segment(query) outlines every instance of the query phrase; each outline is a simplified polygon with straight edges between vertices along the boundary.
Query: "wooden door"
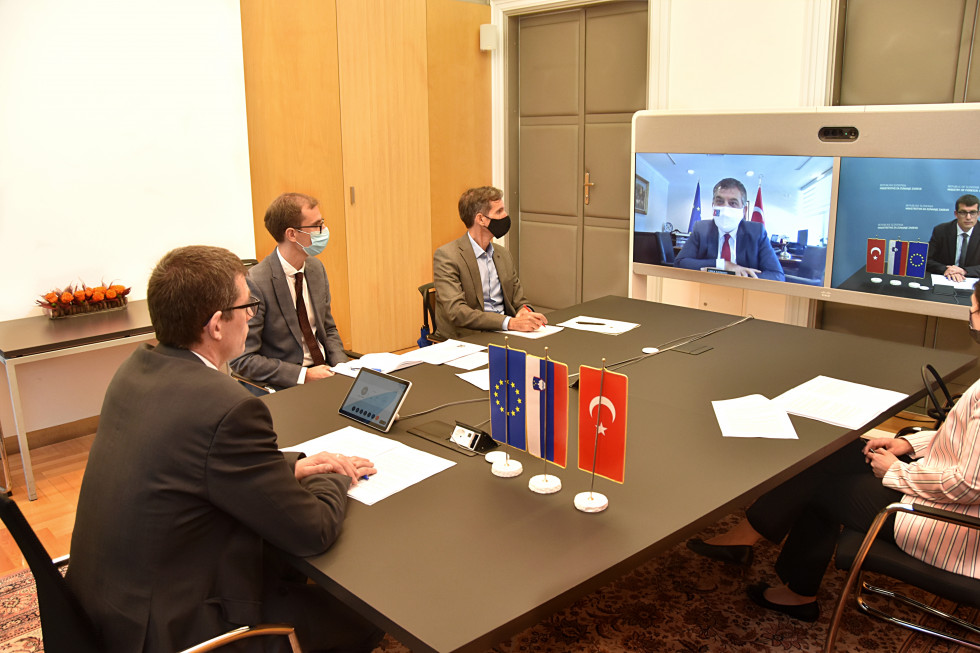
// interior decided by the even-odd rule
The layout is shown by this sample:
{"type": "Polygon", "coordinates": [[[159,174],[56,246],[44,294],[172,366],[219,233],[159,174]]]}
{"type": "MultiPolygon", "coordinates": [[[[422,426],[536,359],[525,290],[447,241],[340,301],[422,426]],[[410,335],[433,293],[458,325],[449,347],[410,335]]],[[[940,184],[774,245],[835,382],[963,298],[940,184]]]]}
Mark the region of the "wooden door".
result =
{"type": "Polygon", "coordinates": [[[630,1],[598,5],[584,9],[521,18],[519,25],[519,196],[517,211],[520,276],[532,305],[557,309],[607,294],[627,296],[629,223],[632,182],[630,176],[630,134],[632,113],[646,107],[647,3],[630,1]]]}
{"type": "Polygon", "coordinates": [[[416,287],[431,280],[430,191],[426,43],[426,4],[412,0],[337,0],[337,25],[345,199],[350,296],[352,345],[359,352],[390,351],[411,347],[418,336],[420,299],[416,287]]]}

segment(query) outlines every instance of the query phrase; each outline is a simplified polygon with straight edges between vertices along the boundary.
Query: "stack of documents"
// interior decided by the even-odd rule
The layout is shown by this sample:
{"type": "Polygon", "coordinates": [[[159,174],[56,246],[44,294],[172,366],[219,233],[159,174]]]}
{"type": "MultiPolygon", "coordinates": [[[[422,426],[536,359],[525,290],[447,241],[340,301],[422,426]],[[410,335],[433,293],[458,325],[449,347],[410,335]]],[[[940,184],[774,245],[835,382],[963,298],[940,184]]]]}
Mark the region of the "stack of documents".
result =
{"type": "Polygon", "coordinates": [[[901,393],[822,376],[818,376],[770,400],[760,394],[735,399],[711,402],[724,437],[753,437],[794,439],[798,437],[788,415],[792,414],[851,429],[859,429],[908,395],[901,393]]]}

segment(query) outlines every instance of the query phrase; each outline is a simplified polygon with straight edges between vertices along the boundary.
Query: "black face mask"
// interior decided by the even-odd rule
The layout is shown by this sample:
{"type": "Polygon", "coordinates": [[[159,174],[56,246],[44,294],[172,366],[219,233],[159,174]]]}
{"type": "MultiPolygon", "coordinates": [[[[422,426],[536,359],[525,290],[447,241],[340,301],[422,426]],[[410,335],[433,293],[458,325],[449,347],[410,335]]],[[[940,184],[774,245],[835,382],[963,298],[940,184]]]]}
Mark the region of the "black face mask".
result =
{"type": "Polygon", "coordinates": [[[490,219],[490,224],[486,227],[495,238],[500,238],[507,234],[511,225],[511,221],[509,216],[499,219],[490,219]]]}

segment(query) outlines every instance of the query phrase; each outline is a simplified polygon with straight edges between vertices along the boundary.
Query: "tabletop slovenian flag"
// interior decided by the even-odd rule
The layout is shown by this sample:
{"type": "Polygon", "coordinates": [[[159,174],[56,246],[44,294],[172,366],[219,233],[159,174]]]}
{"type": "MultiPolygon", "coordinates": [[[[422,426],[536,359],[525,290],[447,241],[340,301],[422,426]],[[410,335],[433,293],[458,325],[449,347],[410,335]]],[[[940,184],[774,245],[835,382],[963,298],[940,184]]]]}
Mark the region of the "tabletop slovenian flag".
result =
{"type": "Polygon", "coordinates": [[[885,239],[869,238],[867,242],[866,272],[872,274],[884,274],[886,261],[885,252],[886,243],[885,239]]]}
{"type": "Polygon", "coordinates": [[[525,440],[526,392],[526,366],[528,357],[525,352],[490,344],[489,349],[489,371],[491,387],[489,393],[491,413],[491,435],[494,440],[522,450],[526,449],[525,440]]]}
{"type": "Polygon", "coordinates": [[[887,270],[889,274],[900,276],[905,276],[908,260],[908,241],[889,240],[889,249],[887,270]]]}
{"type": "Polygon", "coordinates": [[[568,370],[565,364],[528,355],[525,370],[525,387],[527,394],[526,432],[528,452],[564,468],[567,461],[567,452],[568,370]]]}
{"type": "Polygon", "coordinates": [[[580,370],[579,399],[579,468],[620,483],[624,483],[627,416],[628,376],[608,371],[581,365],[580,370]]]}

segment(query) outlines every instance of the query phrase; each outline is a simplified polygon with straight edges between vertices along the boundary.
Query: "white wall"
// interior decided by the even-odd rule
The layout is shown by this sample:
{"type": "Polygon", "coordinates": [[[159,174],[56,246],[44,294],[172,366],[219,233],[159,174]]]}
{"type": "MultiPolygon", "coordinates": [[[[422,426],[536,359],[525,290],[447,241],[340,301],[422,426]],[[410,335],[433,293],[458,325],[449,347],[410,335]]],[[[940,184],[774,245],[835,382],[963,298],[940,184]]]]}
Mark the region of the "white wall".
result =
{"type": "Polygon", "coordinates": [[[249,259],[254,256],[239,4],[237,0],[4,0],[0,5],[0,238],[5,250],[0,265],[0,321],[41,313],[34,299],[53,288],[80,281],[93,285],[114,279],[133,287],[133,298],[145,297],[145,285],[154,262],[169,249],[183,244],[219,244],[249,259]]]}
{"type": "MultiPolygon", "coordinates": [[[[41,314],[34,299],[53,288],[76,282],[118,281],[133,287],[132,298],[143,298],[151,266],[170,248],[191,243],[226,246],[241,257],[254,257],[239,0],[0,0],[0,241],[4,249],[0,263],[0,321],[41,314]]],[[[25,365],[19,369],[28,431],[99,414],[106,382],[121,359],[109,352],[25,365]]],[[[9,395],[3,382],[0,410],[5,436],[11,436],[9,395]]]]}
{"type": "MultiPolygon", "coordinates": [[[[831,0],[650,0],[650,46],[648,100],[649,109],[695,110],[778,109],[829,104],[836,3],[831,0]]],[[[793,297],[631,274],[631,295],[675,304],[734,313],[750,313],[770,319],[800,324],[807,323],[810,301],[793,297]]]]}

